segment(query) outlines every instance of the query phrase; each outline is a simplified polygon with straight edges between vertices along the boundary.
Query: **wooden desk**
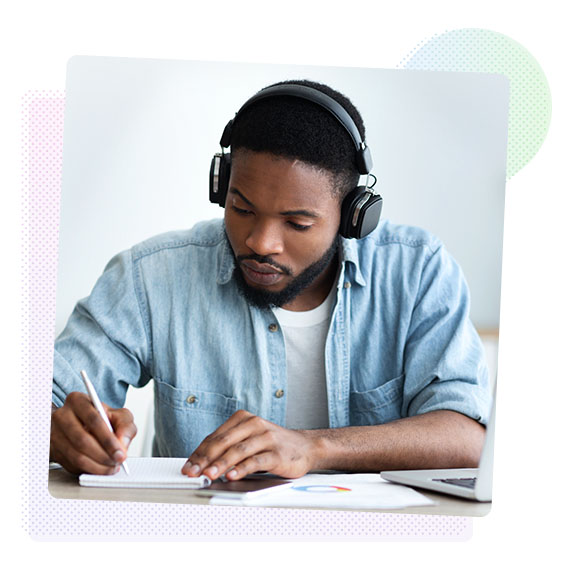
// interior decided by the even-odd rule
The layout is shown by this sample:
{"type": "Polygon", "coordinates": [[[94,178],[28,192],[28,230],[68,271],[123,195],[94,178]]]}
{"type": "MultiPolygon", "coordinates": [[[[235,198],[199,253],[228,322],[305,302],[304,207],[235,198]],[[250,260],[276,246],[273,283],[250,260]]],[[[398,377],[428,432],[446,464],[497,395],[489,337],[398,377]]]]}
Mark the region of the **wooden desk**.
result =
{"type": "MultiPolygon", "coordinates": [[[[168,503],[179,504],[208,504],[209,498],[199,496],[188,490],[166,489],[120,489],[85,487],[79,485],[77,476],[70,474],[62,468],[49,470],[48,491],[53,498],[87,500],[106,500],[126,502],[168,503]]],[[[381,510],[377,509],[368,511],[393,513],[438,515],[476,517],[484,516],[490,511],[491,503],[485,503],[477,502],[417,489],[424,495],[439,504],[432,506],[409,507],[401,509],[381,510]]],[[[325,510],[309,508],[304,510],[325,510]]],[[[335,508],[331,510],[348,510],[335,508]]]]}

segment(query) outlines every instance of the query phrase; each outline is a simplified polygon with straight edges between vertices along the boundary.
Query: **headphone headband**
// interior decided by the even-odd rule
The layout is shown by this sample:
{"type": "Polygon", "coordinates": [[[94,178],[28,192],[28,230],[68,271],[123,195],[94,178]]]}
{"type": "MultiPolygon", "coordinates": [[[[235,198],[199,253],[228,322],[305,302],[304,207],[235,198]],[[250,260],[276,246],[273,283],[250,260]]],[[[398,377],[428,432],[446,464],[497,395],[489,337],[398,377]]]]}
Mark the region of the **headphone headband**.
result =
{"type": "Polygon", "coordinates": [[[356,149],[356,160],[359,173],[364,175],[370,173],[373,166],[370,150],[362,139],[356,124],[343,106],[326,94],[316,89],[306,86],[294,84],[283,84],[263,89],[246,101],[236,114],[234,119],[230,120],[225,128],[220,141],[221,147],[226,148],[230,146],[232,126],[237,117],[247,108],[259,101],[270,97],[283,96],[290,96],[305,99],[318,105],[331,113],[346,130],[350,136],[356,149]]]}
{"type": "Polygon", "coordinates": [[[231,174],[231,154],[223,152],[231,145],[231,135],[234,121],[246,108],[263,99],[279,96],[290,96],[305,99],[320,106],[331,114],[345,129],[353,141],[356,151],[356,162],[360,175],[369,175],[365,186],[359,186],[349,192],[344,199],[341,206],[340,234],[347,238],[363,238],[377,226],[381,213],[383,199],[368,186],[369,177],[373,164],[370,150],[362,139],[357,126],[345,108],[335,100],[326,94],[312,87],[296,84],[281,84],[263,89],[246,101],[232,119],[227,124],[219,141],[223,151],[214,156],[211,162],[209,185],[209,193],[210,201],[224,208],[231,174]]]}

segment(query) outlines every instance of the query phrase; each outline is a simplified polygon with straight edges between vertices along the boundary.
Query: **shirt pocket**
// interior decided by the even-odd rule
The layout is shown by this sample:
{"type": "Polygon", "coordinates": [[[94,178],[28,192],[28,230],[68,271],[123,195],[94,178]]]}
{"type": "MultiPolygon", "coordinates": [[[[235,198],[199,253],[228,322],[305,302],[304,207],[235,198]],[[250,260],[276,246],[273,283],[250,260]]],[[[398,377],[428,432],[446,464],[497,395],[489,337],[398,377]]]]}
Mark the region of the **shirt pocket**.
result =
{"type": "Polygon", "coordinates": [[[350,421],[351,425],[373,425],[385,423],[401,418],[401,409],[403,398],[403,388],[405,377],[405,373],[395,378],[387,381],[375,388],[365,391],[350,391],[350,421]]]}
{"type": "Polygon", "coordinates": [[[240,408],[238,399],[215,392],[199,391],[192,388],[178,388],[155,378],[155,433],[154,452],[161,456],[182,457],[189,456],[206,436],[212,433],[240,408]]]}

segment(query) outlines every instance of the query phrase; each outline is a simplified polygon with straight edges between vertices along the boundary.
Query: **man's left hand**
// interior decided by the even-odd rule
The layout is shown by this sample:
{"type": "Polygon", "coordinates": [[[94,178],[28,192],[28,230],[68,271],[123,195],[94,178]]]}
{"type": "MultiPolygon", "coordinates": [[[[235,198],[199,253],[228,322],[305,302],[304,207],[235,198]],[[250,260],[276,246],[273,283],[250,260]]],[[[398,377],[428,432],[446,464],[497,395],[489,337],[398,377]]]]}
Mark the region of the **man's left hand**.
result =
{"type": "Polygon", "coordinates": [[[287,429],[240,409],[215,431],[204,439],[182,468],[182,473],[194,478],[203,474],[214,480],[224,474],[228,480],[237,480],[249,474],[259,471],[269,472],[287,478],[299,478],[314,468],[318,447],[317,440],[311,437],[311,432],[287,429]]]}

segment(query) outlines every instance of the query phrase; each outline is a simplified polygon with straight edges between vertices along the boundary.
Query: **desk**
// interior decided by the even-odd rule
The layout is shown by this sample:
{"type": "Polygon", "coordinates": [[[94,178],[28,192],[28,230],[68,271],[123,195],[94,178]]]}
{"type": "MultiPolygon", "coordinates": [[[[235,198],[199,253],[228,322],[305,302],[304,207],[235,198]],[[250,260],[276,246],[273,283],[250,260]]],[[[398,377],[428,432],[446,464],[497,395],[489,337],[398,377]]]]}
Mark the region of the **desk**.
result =
{"type": "MultiPolygon", "coordinates": [[[[78,477],[69,473],[62,468],[49,470],[48,488],[50,495],[55,498],[85,500],[106,500],[126,502],[168,503],[179,504],[208,504],[210,499],[193,494],[192,490],[162,489],[120,489],[85,487],[79,486],[78,477]]],[[[408,507],[403,509],[373,510],[377,512],[475,517],[484,516],[491,510],[491,502],[485,503],[477,502],[417,489],[424,495],[438,504],[431,506],[408,507]]],[[[325,510],[309,508],[304,510],[325,510]]],[[[334,510],[348,510],[335,508],[334,510]]],[[[301,510],[297,506],[295,510],[301,510]]]]}

